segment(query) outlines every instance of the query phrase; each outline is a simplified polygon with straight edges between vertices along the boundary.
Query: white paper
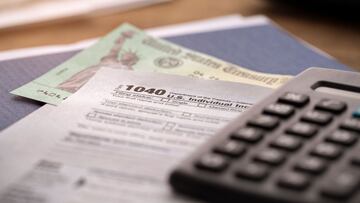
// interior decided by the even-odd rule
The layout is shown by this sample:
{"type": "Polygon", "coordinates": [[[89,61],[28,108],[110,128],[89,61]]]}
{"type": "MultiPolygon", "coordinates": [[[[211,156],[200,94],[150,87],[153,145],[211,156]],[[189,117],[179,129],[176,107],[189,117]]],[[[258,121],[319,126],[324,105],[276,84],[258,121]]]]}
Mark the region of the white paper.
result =
{"type": "Polygon", "coordinates": [[[35,199],[39,202],[142,202],[166,203],[171,202],[187,202],[184,198],[172,193],[166,181],[170,171],[180,160],[231,120],[253,104],[269,94],[271,90],[266,88],[238,83],[219,81],[201,80],[185,77],[164,74],[108,69],[102,69],[82,88],[56,108],[46,106],[2,132],[0,138],[0,202],[35,199]]]}

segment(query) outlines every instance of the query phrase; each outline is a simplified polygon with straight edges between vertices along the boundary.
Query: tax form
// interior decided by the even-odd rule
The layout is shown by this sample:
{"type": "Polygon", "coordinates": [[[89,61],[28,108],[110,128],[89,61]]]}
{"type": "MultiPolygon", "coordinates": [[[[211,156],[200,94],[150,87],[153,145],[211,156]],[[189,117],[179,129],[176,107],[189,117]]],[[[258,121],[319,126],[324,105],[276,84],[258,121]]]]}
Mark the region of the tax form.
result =
{"type": "Polygon", "coordinates": [[[65,203],[86,202],[155,202],[189,202],[194,201],[172,193],[167,183],[167,177],[172,168],[196,147],[235,117],[255,103],[270,94],[272,90],[264,87],[232,82],[204,80],[187,77],[155,73],[118,70],[104,67],[82,88],[57,107],[46,105],[40,109],[4,131],[0,135],[0,202],[30,202],[34,203],[59,202],[65,203]]]}

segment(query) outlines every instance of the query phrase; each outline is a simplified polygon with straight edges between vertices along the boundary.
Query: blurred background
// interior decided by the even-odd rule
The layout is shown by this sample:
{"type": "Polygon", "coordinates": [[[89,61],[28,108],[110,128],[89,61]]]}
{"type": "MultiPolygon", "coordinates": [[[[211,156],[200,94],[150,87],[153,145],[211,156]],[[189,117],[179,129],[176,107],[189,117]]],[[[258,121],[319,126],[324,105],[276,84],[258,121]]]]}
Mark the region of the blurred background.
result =
{"type": "Polygon", "coordinates": [[[289,33],[315,46],[333,56],[343,63],[360,71],[360,41],[359,0],[304,0],[300,1],[292,0],[176,0],[169,1],[165,0],[52,0],[0,0],[0,51],[43,45],[71,43],[90,38],[102,36],[124,22],[129,22],[143,29],[231,14],[239,14],[245,16],[261,14],[267,16],[289,33]]]}

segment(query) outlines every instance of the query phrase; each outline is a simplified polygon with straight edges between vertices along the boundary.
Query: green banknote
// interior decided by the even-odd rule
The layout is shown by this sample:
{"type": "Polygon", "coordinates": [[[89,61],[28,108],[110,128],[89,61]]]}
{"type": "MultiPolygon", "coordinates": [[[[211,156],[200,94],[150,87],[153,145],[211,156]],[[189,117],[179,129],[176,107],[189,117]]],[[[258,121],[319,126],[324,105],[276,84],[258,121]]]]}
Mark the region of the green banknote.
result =
{"type": "Polygon", "coordinates": [[[124,24],[119,27],[104,37],[95,44],[79,53],[67,61],[58,66],[36,79],[12,91],[13,94],[56,105],[61,102],[84,85],[101,67],[110,67],[116,69],[123,69],[141,71],[149,71],[195,77],[206,79],[223,80],[245,83],[268,87],[275,88],[281,85],[291,78],[292,76],[271,74],[257,72],[231,64],[221,60],[177,45],[164,40],[151,37],[141,30],[129,24],[124,24]]]}

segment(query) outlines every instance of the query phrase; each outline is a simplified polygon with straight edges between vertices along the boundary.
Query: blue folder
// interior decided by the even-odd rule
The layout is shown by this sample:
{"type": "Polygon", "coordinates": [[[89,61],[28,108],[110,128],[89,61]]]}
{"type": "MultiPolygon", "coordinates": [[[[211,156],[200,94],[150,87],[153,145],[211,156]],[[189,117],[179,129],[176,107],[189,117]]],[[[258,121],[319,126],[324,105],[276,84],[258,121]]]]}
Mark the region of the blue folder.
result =
{"type": "MultiPolygon", "coordinates": [[[[167,38],[167,40],[181,45],[216,57],[253,70],[270,73],[295,75],[312,66],[324,67],[333,69],[348,70],[352,69],[334,60],[316,52],[293,38],[273,25],[267,24],[264,25],[232,29],[185,35],[167,38]]],[[[0,130],[8,126],[42,106],[43,103],[20,97],[11,95],[10,91],[34,79],[73,56],[81,50],[58,53],[3,61],[0,62],[0,130]]]]}

